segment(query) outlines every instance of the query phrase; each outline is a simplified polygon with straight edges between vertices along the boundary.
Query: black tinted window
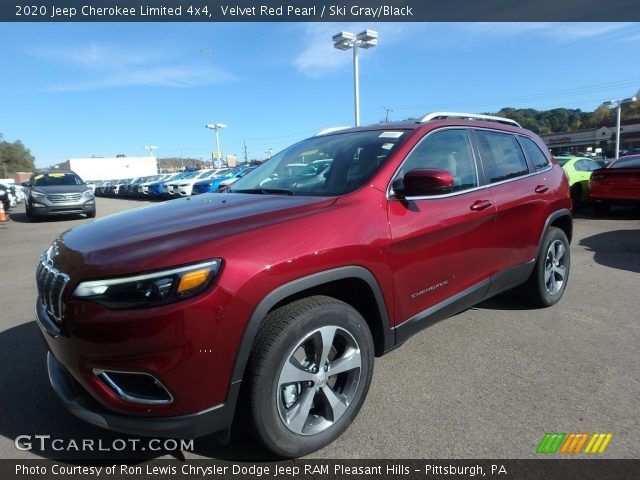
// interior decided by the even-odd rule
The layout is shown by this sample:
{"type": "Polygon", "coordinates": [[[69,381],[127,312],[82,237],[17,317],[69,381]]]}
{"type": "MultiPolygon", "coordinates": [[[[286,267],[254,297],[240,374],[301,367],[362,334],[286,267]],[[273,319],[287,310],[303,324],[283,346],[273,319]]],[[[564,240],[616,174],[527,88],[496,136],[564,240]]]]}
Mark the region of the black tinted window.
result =
{"type": "Polygon", "coordinates": [[[611,168],[640,168],[640,156],[633,156],[635,157],[623,158],[617,161],[613,164],[611,168]]]}
{"type": "Polygon", "coordinates": [[[438,169],[450,172],[454,178],[454,190],[461,190],[478,186],[478,176],[473,154],[467,131],[462,129],[448,129],[429,134],[420,142],[408,156],[399,175],[403,175],[415,168],[426,169],[438,169]]]}
{"type": "Polygon", "coordinates": [[[476,135],[478,146],[480,153],[485,175],[488,181],[492,183],[497,182],[528,174],[528,166],[521,148],[514,135],[507,133],[480,130],[476,130],[476,135]]]}
{"type": "Polygon", "coordinates": [[[80,185],[84,183],[78,176],[72,173],[56,173],[51,173],[37,174],[34,176],[33,185],[42,187],[47,186],[57,186],[80,185]]]}
{"type": "Polygon", "coordinates": [[[550,162],[546,155],[543,153],[535,142],[529,138],[524,136],[519,136],[523,147],[526,154],[533,164],[536,171],[542,170],[546,168],[550,165],[550,162]]]}

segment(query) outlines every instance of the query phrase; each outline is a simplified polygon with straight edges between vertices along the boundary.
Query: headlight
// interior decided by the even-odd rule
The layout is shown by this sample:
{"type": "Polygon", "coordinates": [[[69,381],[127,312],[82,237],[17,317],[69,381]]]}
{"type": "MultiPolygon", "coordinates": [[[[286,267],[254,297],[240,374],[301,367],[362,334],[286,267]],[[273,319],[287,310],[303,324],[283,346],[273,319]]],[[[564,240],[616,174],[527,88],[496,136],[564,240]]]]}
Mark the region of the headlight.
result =
{"type": "Polygon", "coordinates": [[[93,197],[93,193],[91,189],[84,191],[83,194],[84,196],[89,197],[93,197]]]}
{"type": "Polygon", "coordinates": [[[213,260],[183,267],[126,277],[81,282],[74,291],[73,297],[93,301],[111,309],[126,309],[151,307],[166,304],[193,297],[205,290],[220,269],[221,263],[220,259],[213,260]]]}
{"type": "Polygon", "coordinates": [[[1,189],[0,190],[0,195],[2,195],[6,194],[6,191],[1,189]]]}
{"type": "Polygon", "coordinates": [[[41,192],[31,190],[31,197],[35,199],[41,199],[46,197],[46,194],[41,192]]]}

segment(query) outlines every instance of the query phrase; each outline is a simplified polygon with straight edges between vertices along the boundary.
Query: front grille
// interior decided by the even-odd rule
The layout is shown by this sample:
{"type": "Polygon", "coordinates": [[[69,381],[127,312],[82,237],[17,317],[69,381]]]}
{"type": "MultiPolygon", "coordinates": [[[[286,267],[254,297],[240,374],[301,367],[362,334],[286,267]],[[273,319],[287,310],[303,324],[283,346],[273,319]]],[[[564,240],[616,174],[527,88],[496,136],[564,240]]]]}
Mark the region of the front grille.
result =
{"type": "Polygon", "coordinates": [[[53,319],[60,323],[64,313],[64,308],[63,297],[66,286],[69,280],[69,276],[59,271],[50,264],[47,260],[43,259],[37,268],[36,277],[38,292],[40,298],[47,311],[53,319]]]}
{"type": "Polygon", "coordinates": [[[82,197],[82,193],[75,193],[71,194],[51,194],[46,197],[50,202],[55,203],[78,202],[82,197]]]}

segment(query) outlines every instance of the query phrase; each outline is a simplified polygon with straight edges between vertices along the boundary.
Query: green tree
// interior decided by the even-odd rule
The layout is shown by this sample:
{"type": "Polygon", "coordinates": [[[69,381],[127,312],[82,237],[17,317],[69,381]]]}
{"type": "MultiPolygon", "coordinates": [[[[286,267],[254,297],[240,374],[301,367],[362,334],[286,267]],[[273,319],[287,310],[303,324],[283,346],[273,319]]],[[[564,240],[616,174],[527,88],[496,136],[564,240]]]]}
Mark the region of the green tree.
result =
{"type": "Polygon", "coordinates": [[[22,172],[32,172],[35,168],[35,158],[19,139],[12,143],[3,140],[2,134],[0,134],[0,174],[5,175],[9,173],[22,172]]]}

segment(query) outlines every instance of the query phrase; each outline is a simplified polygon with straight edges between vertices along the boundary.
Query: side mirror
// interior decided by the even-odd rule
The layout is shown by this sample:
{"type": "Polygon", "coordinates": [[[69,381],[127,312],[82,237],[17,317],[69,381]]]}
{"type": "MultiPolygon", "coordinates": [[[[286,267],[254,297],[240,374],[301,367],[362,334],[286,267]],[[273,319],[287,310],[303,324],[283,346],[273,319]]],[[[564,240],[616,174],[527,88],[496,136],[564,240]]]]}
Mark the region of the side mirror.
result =
{"type": "Polygon", "coordinates": [[[413,169],[406,173],[403,178],[399,178],[394,181],[392,185],[396,198],[402,199],[410,197],[415,197],[439,195],[448,193],[452,191],[454,184],[454,179],[452,174],[448,171],[437,169],[413,169]]]}
{"type": "Polygon", "coordinates": [[[29,181],[24,181],[26,182],[22,182],[21,185],[25,187],[31,187],[31,182],[29,181]]]}

